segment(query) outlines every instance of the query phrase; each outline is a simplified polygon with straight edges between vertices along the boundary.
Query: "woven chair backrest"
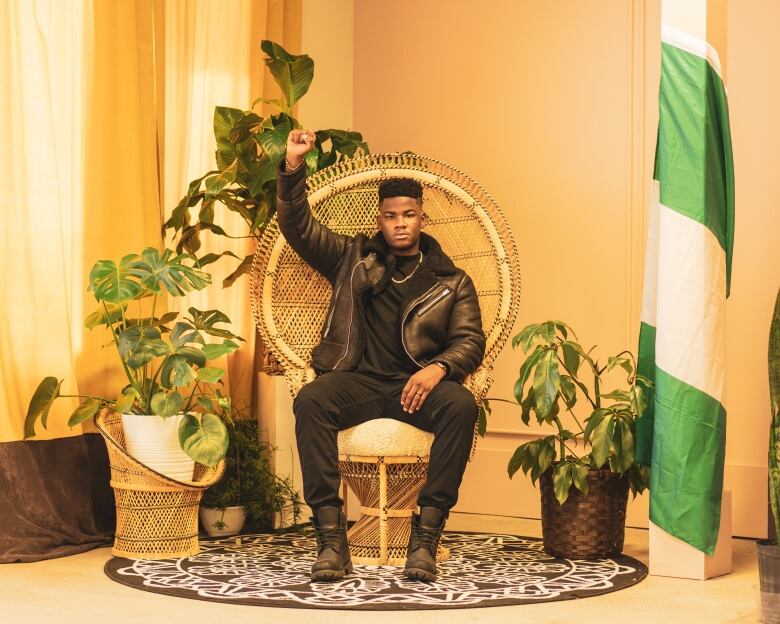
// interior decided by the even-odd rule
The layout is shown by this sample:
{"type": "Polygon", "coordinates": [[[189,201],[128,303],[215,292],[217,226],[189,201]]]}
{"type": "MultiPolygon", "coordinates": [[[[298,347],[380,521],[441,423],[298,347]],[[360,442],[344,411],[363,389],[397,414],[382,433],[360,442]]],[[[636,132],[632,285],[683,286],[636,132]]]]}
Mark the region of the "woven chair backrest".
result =
{"type": "MultiPolygon", "coordinates": [[[[387,178],[406,177],[419,181],[423,187],[423,209],[427,217],[426,232],[438,240],[446,254],[473,279],[478,295],[487,343],[483,366],[489,369],[505,342],[517,313],[520,284],[516,247],[504,215],[493,200],[477,183],[461,172],[441,162],[410,153],[372,155],[341,162],[313,174],[307,180],[307,196],[314,217],[334,231],[353,236],[361,232],[369,236],[376,232],[378,185],[387,178]]],[[[312,348],[318,344],[331,295],[330,284],[299,257],[281,236],[275,216],[267,227],[256,251],[251,276],[251,296],[254,316],[264,342],[285,370],[293,394],[311,377],[310,358],[312,348]]]]}

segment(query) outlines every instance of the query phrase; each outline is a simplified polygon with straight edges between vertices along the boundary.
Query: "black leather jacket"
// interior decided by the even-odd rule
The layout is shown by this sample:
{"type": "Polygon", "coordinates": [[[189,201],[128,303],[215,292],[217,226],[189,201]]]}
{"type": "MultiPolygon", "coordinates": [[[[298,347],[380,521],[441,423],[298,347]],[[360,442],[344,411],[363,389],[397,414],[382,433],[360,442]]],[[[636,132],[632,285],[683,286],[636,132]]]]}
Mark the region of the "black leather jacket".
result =
{"type": "MultiPolygon", "coordinates": [[[[319,373],[332,370],[352,370],[358,365],[363,353],[366,330],[363,303],[366,294],[384,287],[394,272],[394,259],[380,231],[372,239],[361,233],[353,237],[334,232],[313,218],[307,199],[305,165],[291,172],[285,171],[283,159],[277,170],[277,216],[280,229],[286,240],[301,258],[330,281],[333,293],[319,343],[312,351],[312,367],[319,373]]],[[[409,280],[407,293],[401,303],[401,339],[408,356],[422,368],[434,360],[444,361],[450,370],[445,378],[461,382],[481,364],[486,349],[477,294],[472,281],[464,271],[456,267],[433,237],[421,232],[420,246],[425,256],[420,267],[409,280]]]]}

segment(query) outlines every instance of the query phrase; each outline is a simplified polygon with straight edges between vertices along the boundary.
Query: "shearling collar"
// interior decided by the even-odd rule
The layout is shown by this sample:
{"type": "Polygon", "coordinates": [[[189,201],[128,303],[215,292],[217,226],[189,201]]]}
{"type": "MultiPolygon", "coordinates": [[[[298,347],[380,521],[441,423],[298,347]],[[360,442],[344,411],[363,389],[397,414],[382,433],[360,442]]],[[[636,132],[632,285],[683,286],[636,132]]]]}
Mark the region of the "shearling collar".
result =
{"type": "MultiPolygon", "coordinates": [[[[438,276],[455,275],[456,267],[450,258],[445,253],[436,239],[431,236],[421,232],[420,237],[420,248],[423,253],[423,260],[420,267],[409,280],[407,289],[402,299],[400,307],[402,311],[415,299],[439,283],[438,276]]],[[[378,294],[386,287],[395,270],[395,256],[391,252],[381,232],[368,239],[362,250],[363,255],[367,255],[372,252],[376,252],[385,266],[385,272],[373,287],[373,294],[378,294]]]]}
{"type": "MultiPolygon", "coordinates": [[[[421,268],[426,269],[436,275],[453,275],[456,271],[455,265],[442,249],[437,239],[421,231],[420,236],[420,248],[423,253],[423,260],[421,268]]],[[[365,255],[373,251],[379,255],[390,269],[389,263],[395,264],[394,259],[381,231],[367,241],[363,251],[365,255]]]]}

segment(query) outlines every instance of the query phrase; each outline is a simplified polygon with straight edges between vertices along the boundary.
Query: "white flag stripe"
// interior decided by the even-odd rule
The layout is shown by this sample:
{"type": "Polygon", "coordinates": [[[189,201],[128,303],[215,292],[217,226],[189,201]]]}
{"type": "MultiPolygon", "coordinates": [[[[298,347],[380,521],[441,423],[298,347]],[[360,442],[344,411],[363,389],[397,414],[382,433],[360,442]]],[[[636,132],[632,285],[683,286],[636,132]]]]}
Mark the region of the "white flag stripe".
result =
{"type": "Polygon", "coordinates": [[[725,252],[709,228],[661,204],[658,204],[658,225],[659,247],[656,305],[656,365],[668,374],[698,389],[723,403],[725,371],[725,252]]]}
{"type": "Polygon", "coordinates": [[[647,228],[647,238],[645,260],[641,321],[656,328],[656,320],[658,265],[658,228],[659,198],[659,184],[657,180],[652,180],[651,197],[647,228]]]}
{"type": "Polygon", "coordinates": [[[705,59],[723,81],[718,54],[714,47],[705,41],[686,33],[664,25],[662,28],[662,42],[667,43],[705,59]]]}

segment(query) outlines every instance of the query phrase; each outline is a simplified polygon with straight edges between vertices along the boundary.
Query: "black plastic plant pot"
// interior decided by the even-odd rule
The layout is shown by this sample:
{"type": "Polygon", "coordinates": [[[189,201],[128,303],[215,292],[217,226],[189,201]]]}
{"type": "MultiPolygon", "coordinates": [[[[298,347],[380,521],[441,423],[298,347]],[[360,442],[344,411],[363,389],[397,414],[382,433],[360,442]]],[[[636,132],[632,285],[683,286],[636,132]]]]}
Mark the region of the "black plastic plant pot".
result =
{"type": "Polygon", "coordinates": [[[759,568],[761,603],[761,617],[763,623],[780,624],[780,547],[777,543],[766,540],[757,541],[757,549],[759,568]]]}

